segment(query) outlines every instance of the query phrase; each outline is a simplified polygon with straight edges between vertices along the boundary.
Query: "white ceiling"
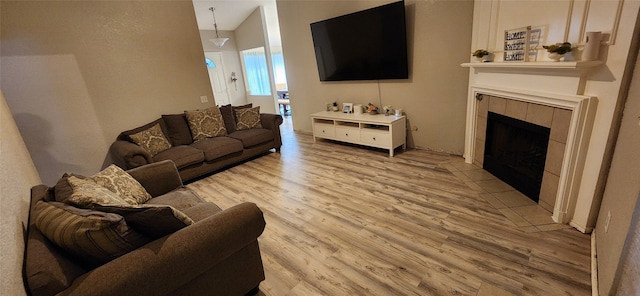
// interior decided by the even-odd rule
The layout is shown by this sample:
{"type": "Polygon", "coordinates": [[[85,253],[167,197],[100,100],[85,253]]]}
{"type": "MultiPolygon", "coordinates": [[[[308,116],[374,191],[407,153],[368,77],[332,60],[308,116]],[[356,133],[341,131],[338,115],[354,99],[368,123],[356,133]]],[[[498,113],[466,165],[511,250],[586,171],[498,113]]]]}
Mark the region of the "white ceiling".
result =
{"type": "Polygon", "coordinates": [[[210,0],[193,0],[194,7],[199,30],[214,30],[214,23],[212,14],[209,8],[214,6],[216,21],[218,26],[218,30],[227,31],[233,31],[258,7],[262,5],[269,10],[276,10],[276,0],[218,0],[214,1],[210,0]]]}

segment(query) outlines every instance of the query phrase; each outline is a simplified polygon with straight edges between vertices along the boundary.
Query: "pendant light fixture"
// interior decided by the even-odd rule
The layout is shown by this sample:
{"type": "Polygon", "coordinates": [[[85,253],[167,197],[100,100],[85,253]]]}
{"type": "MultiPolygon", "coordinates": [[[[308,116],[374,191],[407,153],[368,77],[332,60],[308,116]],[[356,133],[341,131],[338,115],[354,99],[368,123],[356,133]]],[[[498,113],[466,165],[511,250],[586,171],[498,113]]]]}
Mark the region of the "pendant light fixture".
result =
{"type": "Polygon", "coordinates": [[[230,39],[228,38],[220,37],[218,33],[218,30],[215,15],[215,9],[214,7],[210,7],[209,9],[212,13],[214,22],[214,27],[216,35],[216,38],[210,39],[210,41],[220,48],[222,48],[225,43],[230,39]]]}

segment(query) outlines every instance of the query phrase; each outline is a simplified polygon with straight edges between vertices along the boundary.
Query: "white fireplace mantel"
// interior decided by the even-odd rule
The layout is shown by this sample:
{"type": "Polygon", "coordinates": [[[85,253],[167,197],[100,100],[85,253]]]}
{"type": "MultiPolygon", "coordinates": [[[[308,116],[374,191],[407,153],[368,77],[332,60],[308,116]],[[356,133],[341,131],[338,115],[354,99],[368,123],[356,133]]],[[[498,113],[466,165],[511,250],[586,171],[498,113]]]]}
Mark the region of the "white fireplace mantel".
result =
{"type": "Polygon", "coordinates": [[[465,63],[461,64],[462,67],[473,68],[477,70],[506,69],[516,69],[521,72],[532,71],[543,69],[550,70],[564,70],[585,71],[589,71],[604,64],[600,61],[563,61],[561,62],[487,62],[465,63]]]}
{"type": "Polygon", "coordinates": [[[603,61],[562,61],[558,62],[548,61],[540,61],[538,62],[488,62],[462,63],[461,67],[470,68],[470,85],[477,85],[492,86],[498,88],[512,88],[527,93],[543,90],[550,93],[574,95],[584,95],[587,83],[591,75],[601,70],[604,65],[603,61]]]}

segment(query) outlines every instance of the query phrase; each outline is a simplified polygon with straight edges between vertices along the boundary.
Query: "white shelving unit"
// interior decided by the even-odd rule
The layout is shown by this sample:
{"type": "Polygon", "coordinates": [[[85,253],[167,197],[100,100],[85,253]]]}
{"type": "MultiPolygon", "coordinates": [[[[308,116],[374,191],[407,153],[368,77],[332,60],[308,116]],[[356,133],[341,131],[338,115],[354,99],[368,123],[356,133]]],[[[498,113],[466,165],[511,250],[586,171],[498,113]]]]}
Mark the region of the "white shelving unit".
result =
{"type": "Polygon", "coordinates": [[[314,141],[318,138],[322,138],[379,148],[388,149],[390,157],[394,157],[394,148],[401,146],[406,150],[406,116],[386,116],[383,114],[372,115],[368,114],[355,114],[326,111],[321,111],[311,115],[314,141]]]}

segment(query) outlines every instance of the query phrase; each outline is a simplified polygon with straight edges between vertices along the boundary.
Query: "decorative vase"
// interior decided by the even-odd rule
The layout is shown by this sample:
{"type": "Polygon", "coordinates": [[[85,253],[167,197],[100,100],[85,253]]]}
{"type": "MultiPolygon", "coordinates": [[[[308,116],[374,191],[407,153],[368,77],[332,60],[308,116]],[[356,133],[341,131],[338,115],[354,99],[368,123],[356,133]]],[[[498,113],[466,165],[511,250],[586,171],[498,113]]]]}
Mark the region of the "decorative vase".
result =
{"type": "Polygon", "coordinates": [[[602,32],[586,32],[586,40],[583,51],[582,56],[582,61],[589,61],[598,60],[599,56],[599,52],[602,36],[602,32]]]}
{"type": "Polygon", "coordinates": [[[338,106],[333,106],[332,109],[335,113],[336,112],[338,111],[338,106]]]}
{"type": "Polygon", "coordinates": [[[371,115],[377,115],[378,113],[378,111],[377,110],[373,110],[369,112],[371,115]]]}
{"type": "Polygon", "coordinates": [[[551,52],[547,54],[550,60],[557,62],[561,60],[560,59],[564,57],[564,54],[559,54],[555,52],[551,52]]]}

